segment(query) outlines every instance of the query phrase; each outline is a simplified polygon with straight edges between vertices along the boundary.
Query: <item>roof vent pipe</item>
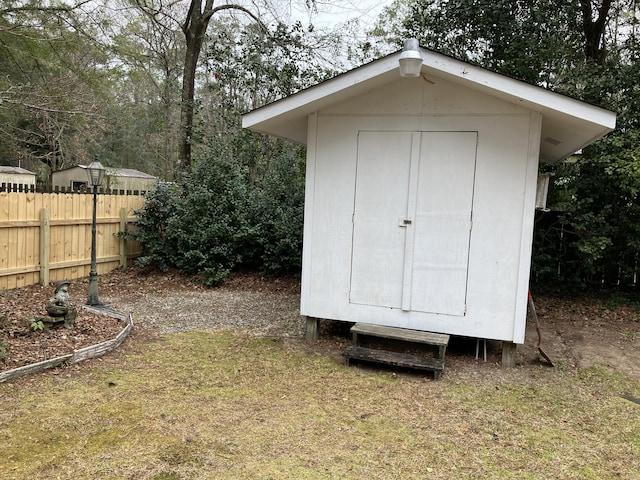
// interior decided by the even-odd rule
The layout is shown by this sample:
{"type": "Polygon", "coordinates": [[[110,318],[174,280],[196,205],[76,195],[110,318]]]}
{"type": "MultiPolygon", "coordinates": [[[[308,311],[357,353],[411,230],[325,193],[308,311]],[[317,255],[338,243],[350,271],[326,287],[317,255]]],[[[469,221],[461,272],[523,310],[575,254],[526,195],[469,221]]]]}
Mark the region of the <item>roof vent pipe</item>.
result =
{"type": "Polygon", "coordinates": [[[414,38],[405,40],[403,49],[399,59],[401,77],[416,77],[420,76],[422,63],[423,62],[421,54],[418,40],[414,38]]]}

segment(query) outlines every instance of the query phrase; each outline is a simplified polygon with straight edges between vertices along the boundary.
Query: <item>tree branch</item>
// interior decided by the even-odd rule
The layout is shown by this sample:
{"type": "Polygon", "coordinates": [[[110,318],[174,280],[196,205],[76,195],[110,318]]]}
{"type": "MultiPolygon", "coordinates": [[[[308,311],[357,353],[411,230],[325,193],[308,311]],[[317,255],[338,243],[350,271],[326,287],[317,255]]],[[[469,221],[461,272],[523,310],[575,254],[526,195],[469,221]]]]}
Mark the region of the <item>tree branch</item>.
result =
{"type": "Polygon", "coordinates": [[[195,17],[194,14],[197,8],[197,13],[200,14],[201,0],[191,0],[190,5],[188,12],[182,25],[182,30],[186,36],[190,30],[189,25],[193,22],[195,17]]]}
{"type": "Polygon", "coordinates": [[[0,10],[0,17],[10,13],[31,12],[60,12],[69,13],[87,4],[91,4],[93,0],[85,0],[71,6],[44,7],[28,6],[8,7],[0,10]]]}
{"type": "Polygon", "coordinates": [[[2,102],[10,104],[24,107],[32,110],[45,112],[50,113],[55,113],[71,115],[81,115],[99,117],[99,114],[83,110],[69,110],[59,109],[38,105],[29,104],[25,102],[10,99],[6,98],[2,98],[2,102]]]}
{"type": "Polygon", "coordinates": [[[211,17],[216,13],[220,11],[227,10],[237,10],[242,12],[246,14],[250,17],[265,31],[267,31],[267,28],[260,18],[255,15],[252,11],[240,5],[236,4],[224,4],[211,9],[211,11],[205,13],[206,16],[205,19],[208,22],[211,17]]]}
{"type": "Polygon", "coordinates": [[[602,64],[604,57],[604,49],[602,48],[602,40],[606,24],[606,20],[612,4],[612,0],[602,0],[602,3],[598,9],[598,16],[594,21],[593,14],[593,9],[591,0],[580,0],[581,9],[583,16],[583,30],[585,37],[585,54],[588,60],[595,61],[602,64]]]}

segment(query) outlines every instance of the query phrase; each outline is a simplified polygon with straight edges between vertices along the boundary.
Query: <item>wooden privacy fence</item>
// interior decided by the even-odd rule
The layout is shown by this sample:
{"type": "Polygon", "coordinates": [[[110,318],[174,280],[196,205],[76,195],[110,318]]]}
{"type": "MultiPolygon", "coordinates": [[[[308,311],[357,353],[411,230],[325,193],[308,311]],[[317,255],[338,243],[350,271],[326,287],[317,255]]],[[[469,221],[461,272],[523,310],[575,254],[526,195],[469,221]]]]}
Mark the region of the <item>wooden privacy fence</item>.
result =
{"type": "MultiPolygon", "coordinates": [[[[90,271],[93,194],[8,193],[3,191],[0,195],[0,289],[9,289],[38,283],[46,285],[54,281],[87,277],[90,271]]],[[[97,195],[96,244],[96,262],[98,274],[106,273],[120,266],[126,266],[128,258],[135,257],[141,250],[137,243],[119,237],[118,233],[135,223],[134,210],[142,208],[145,197],[133,196],[97,195]]]]}
{"type": "MultiPolygon", "coordinates": [[[[0,185],[0,192],[14,192],[25,193],[29,192],[48,193],[92,193],[92,187],[90,187],[88,191],[86,186],[79,187],[75,189],[68,187],[39,185],[33,184],[23,184],[2,182],[0,185]]],[[[99,187],[97,191],[101,194],[118,195],[132,195],[136,196],[143,195],[150,190],[137,190],[109,188],[99,187]]]]}

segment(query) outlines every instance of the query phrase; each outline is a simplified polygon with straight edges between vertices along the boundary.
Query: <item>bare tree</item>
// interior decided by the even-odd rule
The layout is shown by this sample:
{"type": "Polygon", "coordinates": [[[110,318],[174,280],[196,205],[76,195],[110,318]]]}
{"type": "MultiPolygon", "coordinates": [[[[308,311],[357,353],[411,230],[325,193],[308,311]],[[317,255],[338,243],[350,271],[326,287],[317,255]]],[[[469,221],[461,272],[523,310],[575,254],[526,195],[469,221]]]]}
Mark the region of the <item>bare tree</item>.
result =
{"type": "Polygon", "coordinates": [[[96,92],[92,87],[103,81],[98,77],[90,74],[102,60],[101,55],[78,29],[77,25],[85,23],[86,6],[91,2],[58,3],[54,6],[43,6],[41,2],[0,2],[0,57],[0,130],[2,153],[8,160],[21,162],[35,160],[45,164],[54,172],[68,161],[86,155],[86,145],[102,130],[96,92]]]}
{"type": "Polygon", "coordinates": [[[181,83],[184,54],[184,37],[178,25],[166,22],[150,21],[149,16],[137,7],[129,10],[130,5],[126,5],[118,13],[124,23],[114,38],[113,46],[116,57],[122,60],[122,75],[119,81],[120,88],[116,95],[119,100],[113,111],[118,117],[113,120],[118,130],[113,147],[123,161],[168,180],[174,180],[178,156],[181,83]],[[125,108],[124,117],[120,115],[120,107],[125,108]],[[134,146],[143,148],[130,148],[134,146]]]}
{"type": "Polygon", "coordinates": [[[138,7],[157,22],[172,21],[178,23],[185,38],[185,53],[183,71],[180,123],[180,147],[178,163],[178,169],[180,174],[188,173],[191,169],[192,157],[192,141],[194,117],[194,108],[196,77],[198,62],[209,24],[213,16],[221,12],[228,11],[242,12],[262,26],[260,18],[249,9],[242,5],[234,3],[223,3],[215,6],[214,0],[190,0],[188,9],[181,20],[176,15],[177,11],[174,7],[179,1],[164,5],[161,1],[157,2],[142,0],[136,0],[138,7]]]}

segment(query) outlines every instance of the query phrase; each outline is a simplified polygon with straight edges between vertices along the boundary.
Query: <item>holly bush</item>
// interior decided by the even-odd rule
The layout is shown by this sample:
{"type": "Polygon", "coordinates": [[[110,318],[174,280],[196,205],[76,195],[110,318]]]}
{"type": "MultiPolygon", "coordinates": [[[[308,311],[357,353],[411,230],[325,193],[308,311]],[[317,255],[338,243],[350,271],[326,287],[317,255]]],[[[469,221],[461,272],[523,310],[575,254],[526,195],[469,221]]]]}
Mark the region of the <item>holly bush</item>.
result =
{"type": "Polygon", "coordinates": [[[145,205],[137,214],[139,218],[138,229],[127,235],[142,244],[142,253],[137,260],[138,266],[154,266],[163,270],[174,268],[189,274],[199,274],[206,285],[220,284],[234,269],[247,268],[275,274],[300,272],[303,225],[304,171],[303,150],[280,141],[264,140],[257,136],[258,142],[247,142],[243,148],[254,148],[254,156],[239,151],[229,144],[213,145],[179,185],[160,185],[158,189],[148,194],[145,205]]]}

